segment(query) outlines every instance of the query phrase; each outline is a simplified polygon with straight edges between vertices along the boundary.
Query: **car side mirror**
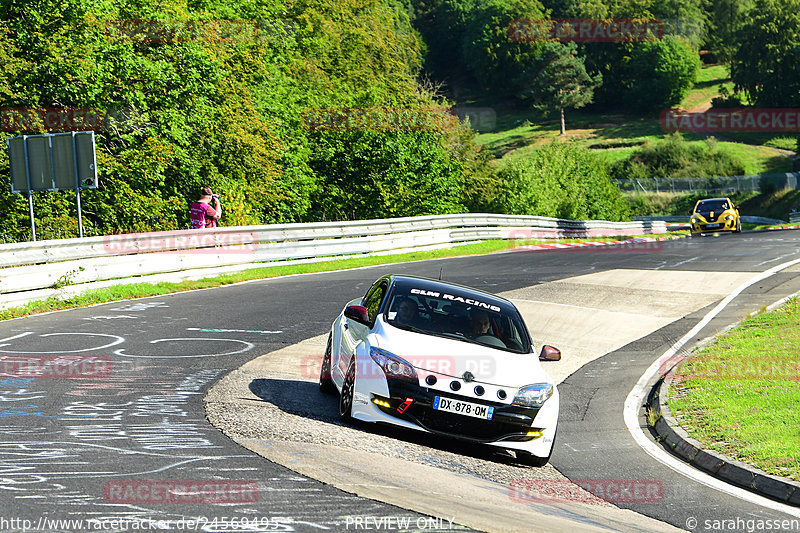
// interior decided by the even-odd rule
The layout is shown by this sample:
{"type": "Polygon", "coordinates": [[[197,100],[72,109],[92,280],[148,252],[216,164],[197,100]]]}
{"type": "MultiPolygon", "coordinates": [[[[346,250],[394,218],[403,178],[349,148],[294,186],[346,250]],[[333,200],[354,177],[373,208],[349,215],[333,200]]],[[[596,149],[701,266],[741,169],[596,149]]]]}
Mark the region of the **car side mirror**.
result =
{"type": "Polygon", "coordinates": [[[738,211],[739,210],[739,206],[737,205],[733,207],[735,208],[734,209],[738,211]]]}
{"type": "Polygon", "coordinates": [[[344,315],[347,318],[355,321],[361,324],[368,325],[370,322],[367,309],[363,306],[359,305],[352,305],[345,308],[344,315]]]}
{"type": "Polygon", "coordinates": [[[539,358],[540,361],[559,361],[561,358],[561,354],[560,350],[552,346],[548,345],[543,345],[539,358]]]}

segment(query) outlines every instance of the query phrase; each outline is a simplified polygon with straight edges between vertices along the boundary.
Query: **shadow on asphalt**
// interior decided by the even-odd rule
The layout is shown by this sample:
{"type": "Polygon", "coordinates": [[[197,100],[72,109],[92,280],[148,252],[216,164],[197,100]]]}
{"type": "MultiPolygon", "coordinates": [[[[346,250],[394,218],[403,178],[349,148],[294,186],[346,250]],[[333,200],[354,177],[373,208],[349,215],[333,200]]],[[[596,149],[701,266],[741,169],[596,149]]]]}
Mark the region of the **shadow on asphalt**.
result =
{"type": "Polygon", "coordinates": [[[316,382],[264,378],[253,380],[249,385],[250,391],[262,400],[287,413],[336,425],[350,427],[366,433],[379,435],[400,441],[414,444],[438,450],[471,457],[497,463],[530,468],[523,465],[518,465],[512,453],[508,451],[474,443],[396,427],[390,425],[366,423],[355,420],[349,423],[344,423],[340,420],[338,412],[338,396],[321,393],[316,382]]]}

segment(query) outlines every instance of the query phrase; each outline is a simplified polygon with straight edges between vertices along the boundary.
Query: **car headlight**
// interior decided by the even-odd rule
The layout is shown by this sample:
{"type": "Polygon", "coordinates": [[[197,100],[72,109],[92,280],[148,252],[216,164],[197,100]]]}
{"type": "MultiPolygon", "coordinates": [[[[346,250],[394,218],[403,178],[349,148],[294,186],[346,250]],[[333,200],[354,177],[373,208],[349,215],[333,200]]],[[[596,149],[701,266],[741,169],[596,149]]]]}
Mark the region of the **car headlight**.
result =
{"type": "Polygon", "coordinates": [[[700,221],[696,218],[691,218],[691,223],[695,224],[699,222],[700,221]]]}
{"type": "Polygon", "coordinates": [[[546,383],[538,383],[527,385],[520,388],[512,403],[517,406],[537,408],[541,407],[547,399],[551,397],[554,389],[552,384],[546,383]]]}
{"type": "Polygon", "coordinates": [[[733,220],[734,218],[734,216],[732,215],[727,215],[725,218],[726,221],[733,220]]]}
{"type": "Polygon", "coordinates": [[[417,375],[412,365],[403,359],[385,350],[371,346],[370,351],[370,356],[383,370],[387,377],[410,379],[416,379],[417,375]]]}

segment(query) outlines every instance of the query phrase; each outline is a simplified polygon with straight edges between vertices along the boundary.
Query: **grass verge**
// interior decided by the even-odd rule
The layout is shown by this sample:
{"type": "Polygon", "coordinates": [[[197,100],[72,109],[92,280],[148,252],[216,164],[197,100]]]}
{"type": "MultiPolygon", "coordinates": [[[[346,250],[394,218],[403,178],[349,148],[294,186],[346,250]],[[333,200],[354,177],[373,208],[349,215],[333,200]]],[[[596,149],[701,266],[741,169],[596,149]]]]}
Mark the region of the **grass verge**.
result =
{"type": "MultiPolygon", "coordinates": [[[[144,283],[114,286],[106,288],[88,290],[76,296],[56,297],[33,301],[25,305],[0,310],[0,320],[4,320],[52,311],[84,307],[96,304],[122,300],[139,298],[214,287],[246,281],[296,274],[312,273],[404,262],[443,258],[485,254],[512,249],[514,245],[512,241],[500,240],[489,240],[451,248],[413,252],[391,255],[361,257],[300,264],[284,265],[279,264],[201,279],[178,282],[144,283]]],[[[632,238],[636,236],[523,241],[525,245],[555,242],[604,241],[632,238]]],[[[662,237],[668,234],[637,236],[662,237]]]]}
{"type": "Polygon", "coordinates": [[[738,327],[721,337],[680,366],[668,394],[668,405],[682,427],[705,447],[750,464],[772,474],[800,480],[800,419],[797,415],[800,404],[800,299],[794,298],[777,310],[748,318],[738,327]]]}
{"type": "MultiPolygon", "coordinates": [[[[511,160],[528,157],[542,146],[554,140],[567,141],[592,150],[609,164],[629,157],[643,144],[664,139],[670,133],[663,130],[657,114],[646,116],[618,113],[600,113],[589,110],[571,110],[566,113],[566,136],[560,136],[560,123],[552,117],[546,118],[532,109],[499,106],[488,101],[485,105],[494,105],[497,114],[496,127],[489,131],[478,131],[475,141],[494,158],[494,164],[501,166],[511,160]]],[[[718,143],[719,149],[741,160],[748,174],[790,172],[794,164],[787,153],[775,149],[796,151],[797,135],[782,133],[745,133],[741,134],[725,133],[718,143]]],[[[696,83],[681,104],[684,109],[707,105],[723,86],[731,90],[733,86],[727,67],[722,65],[706,65],[701,68],[696,83]]],[[[684,134],[685,140],[692,144],[703,144],[706,138],[693,134],[684,134]]]]}

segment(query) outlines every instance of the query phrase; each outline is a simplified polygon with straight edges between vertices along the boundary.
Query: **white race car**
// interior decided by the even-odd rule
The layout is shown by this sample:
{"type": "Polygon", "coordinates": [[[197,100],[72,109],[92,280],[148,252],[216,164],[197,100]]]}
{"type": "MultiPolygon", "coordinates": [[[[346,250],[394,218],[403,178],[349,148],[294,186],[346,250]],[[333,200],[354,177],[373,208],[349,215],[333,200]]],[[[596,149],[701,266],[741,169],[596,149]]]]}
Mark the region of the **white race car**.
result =
{"type": "Polygon", "coordinates": [[[554,445],[559,411],[559,398],[556,386],[539,361],[558,361],[562,355],[558,349],[545,345],[537,358],[523,319],[513,304],[505,299],[467,287],[418,277],[388,275],[376,281],[363,298],[350,301],[333,323],[321,369],[319,386],[324,393],[339,393],[339,413],[342,418],[389,424],[489,445],[514,451],[519,463],[540,467],[548,462],[554,445]]]}

